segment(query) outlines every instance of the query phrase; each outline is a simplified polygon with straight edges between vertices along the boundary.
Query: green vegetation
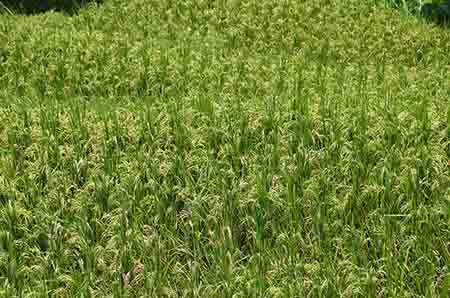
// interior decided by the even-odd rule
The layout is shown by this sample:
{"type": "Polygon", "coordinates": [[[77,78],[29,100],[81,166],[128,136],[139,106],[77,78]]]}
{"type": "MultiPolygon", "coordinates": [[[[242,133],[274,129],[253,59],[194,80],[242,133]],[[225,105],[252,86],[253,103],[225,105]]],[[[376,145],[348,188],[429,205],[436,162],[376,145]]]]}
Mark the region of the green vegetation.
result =
{"type": "Polygon", "coordinates": [[[71,17],[54,12],[32,16],[0,14],[0,297],[448,297],[450,281],[450,122],[448,64],[450,60],[450,31],[385,6],[381,1],[309,1],[109,0],[99,8],[92,6],[71,17]]]}

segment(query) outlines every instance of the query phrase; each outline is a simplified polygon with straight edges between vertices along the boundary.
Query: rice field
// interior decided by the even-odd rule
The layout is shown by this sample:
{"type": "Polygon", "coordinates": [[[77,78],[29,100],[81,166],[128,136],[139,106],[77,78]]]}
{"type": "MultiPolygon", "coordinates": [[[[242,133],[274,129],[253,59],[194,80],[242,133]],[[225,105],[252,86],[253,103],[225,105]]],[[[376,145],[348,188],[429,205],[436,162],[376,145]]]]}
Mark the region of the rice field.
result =
{"type": "Polygon", "coordinates": [[[53,12],[31,15],[0,13],[0,297],[449,297],[450,281],[450,30],[380,1],[334,0],[303,1],[233,0],[106,0],[102,6],[91,4],[74,15],[53,12]]]}

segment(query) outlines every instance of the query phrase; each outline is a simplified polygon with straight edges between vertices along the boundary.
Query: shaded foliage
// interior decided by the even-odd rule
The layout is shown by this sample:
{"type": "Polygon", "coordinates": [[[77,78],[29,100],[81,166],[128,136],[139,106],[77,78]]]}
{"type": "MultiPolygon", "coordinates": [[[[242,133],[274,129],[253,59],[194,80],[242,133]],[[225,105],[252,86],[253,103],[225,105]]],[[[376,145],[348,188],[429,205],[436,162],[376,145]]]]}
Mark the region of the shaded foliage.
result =
{"type": "Polygon", "coordinates": [[[4,7],[7,7],[8,9],[18,13],[31,14],[40,13],[52,10],[65,12],[71,14],[76,12],[80,8],[86,5],[91,2],[101,3],[104,0],[0,0],[4,7]]]}
{"type": "Polygon", "coordinates": [[[450,1],[446,1],[446,3],[438,4],[440,3],[428,3],[422,6],[421,10],[421,14],[430,20],[437,22],[439,24],[448,24],[450,19],[450,1]]]}
{"type": "Polygon", "coordinates": [[[450,18],[450,0],[434,0],[430,1],[412,0],[394,0],[386,2],[396,9],[400,9],[406,12],[406,13],[422,17],[429,21],[434,22],[440,25],[448,25],[450,18]]]}

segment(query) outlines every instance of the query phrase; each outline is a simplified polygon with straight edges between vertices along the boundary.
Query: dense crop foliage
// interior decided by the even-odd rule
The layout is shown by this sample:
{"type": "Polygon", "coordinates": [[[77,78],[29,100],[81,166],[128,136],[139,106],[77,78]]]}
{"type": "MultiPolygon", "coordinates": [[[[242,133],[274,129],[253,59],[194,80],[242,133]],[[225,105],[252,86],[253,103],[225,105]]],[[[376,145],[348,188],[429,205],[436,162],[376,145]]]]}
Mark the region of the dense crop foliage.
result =
{"type": "Polygon", "coordinates": [[[372,1],[264,1],[211,1],[109,0],[100,8],[85,9],[70,17],[54,12],[32,16],[0,14],[0,297],[433,297],[448,297],[450,278],[450,127],[448,64],[450,60],[450,32],[372,1]]]}

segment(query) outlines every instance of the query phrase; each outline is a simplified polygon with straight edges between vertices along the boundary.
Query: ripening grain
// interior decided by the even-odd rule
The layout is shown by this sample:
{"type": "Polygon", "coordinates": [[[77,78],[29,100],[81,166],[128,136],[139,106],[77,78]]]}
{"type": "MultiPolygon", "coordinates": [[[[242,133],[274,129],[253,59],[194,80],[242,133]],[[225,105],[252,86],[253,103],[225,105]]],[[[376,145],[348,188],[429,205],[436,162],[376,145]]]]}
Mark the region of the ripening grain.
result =
{"type": "Polygon", "coordinates": [[[450,122],[448,64],[450,60],[450,32],[445,28],[424,21],[376,1],[200,1],[106,0],[103,6],[92,5],[73,16],[52,12],[32,16],[0,14],[0,297],[447,297],[450,283],[450,122]]]}

